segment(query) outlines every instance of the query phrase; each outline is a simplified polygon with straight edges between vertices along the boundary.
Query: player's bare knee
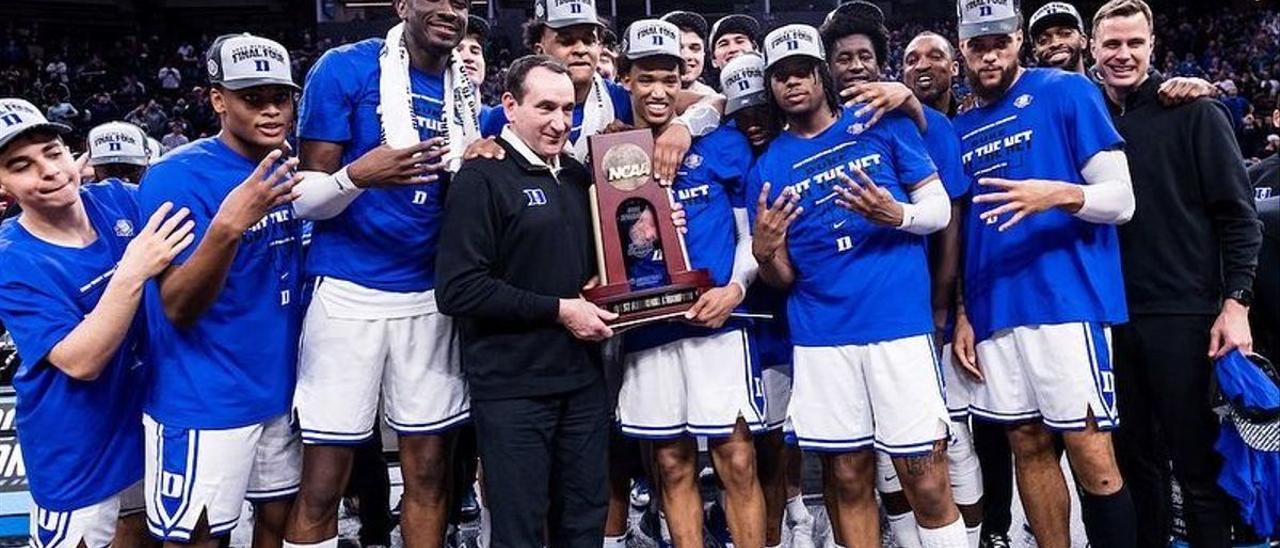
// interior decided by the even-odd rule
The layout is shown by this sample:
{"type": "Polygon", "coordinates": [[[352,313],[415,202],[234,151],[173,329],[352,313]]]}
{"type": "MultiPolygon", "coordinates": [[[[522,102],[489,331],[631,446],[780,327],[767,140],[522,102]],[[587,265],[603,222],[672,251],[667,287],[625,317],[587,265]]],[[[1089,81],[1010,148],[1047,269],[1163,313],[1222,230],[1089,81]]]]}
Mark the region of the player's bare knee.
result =
{"type": "Polygon", "coordinates": [[[671,485],[676,485],[692,481],[696,465],[696,454],[691,453],[678,443],[655,443],[653,451],[655,467],[664,484],[671,485]]]}
{"type": "Polygon", "coordinates": [[[1012,451],[1018,460],[1038,459],[1046,456],[1053,457],[1054,453],[1053,438],[1051,433],[1041,424],[1037,422],[1031,422],[1008,427],[1008,437],[1012,451]]]}
{"type": "Polygon", "coordinates": [[[748,487],[756,479],[756,458],[754,448],[749,441],[731,441],[715,445],[712,449],[715,458],[716,470],[727,490],[734,490],[748,487]]]}
{"type": "Polygon", "coordinates": [[[831,484],[832,493],[843,501],[857,500],[869,497],[874,497],[874,457],[872,451],[863,451],[827,456],[824,460],[824,467],[828,467],[827,477],[831,484]]]}
{"type": "Polygon", "coordinates": [[[302,518],[304,524],[315,524],[324,523],[337,519],[338,507],[342,491],[335,486],[321,486],[304,484],[296,498],[294,503],[297,508],[295,514],[302,518]]]}
{"type": "Polygon", "coordinates": [[[1109,433],[1091,429],[1080,432],[1069,432],[1064,435],[1064,440],[1073,471],[1081,487],[1087,492],[1097,495],[1106,495],[1116,492],[1122,487],[1123,483],[1116,460],[1109,433]]]}

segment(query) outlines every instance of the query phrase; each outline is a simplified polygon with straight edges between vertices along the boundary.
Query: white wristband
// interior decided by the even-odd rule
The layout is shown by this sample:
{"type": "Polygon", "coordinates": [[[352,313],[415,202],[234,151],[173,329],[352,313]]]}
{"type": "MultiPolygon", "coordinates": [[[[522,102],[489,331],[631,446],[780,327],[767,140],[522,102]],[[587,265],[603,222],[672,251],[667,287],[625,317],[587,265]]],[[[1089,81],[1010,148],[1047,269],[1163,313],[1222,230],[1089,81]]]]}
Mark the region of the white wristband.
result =
{"type": "Polygon", "coordinates": [[[340,191],[347,192],[357,190],[359,187],[353,182],[348,173],[348,166],[343,166],[340,170],[333,174],[333,179],[337,185],[340,191]]]}

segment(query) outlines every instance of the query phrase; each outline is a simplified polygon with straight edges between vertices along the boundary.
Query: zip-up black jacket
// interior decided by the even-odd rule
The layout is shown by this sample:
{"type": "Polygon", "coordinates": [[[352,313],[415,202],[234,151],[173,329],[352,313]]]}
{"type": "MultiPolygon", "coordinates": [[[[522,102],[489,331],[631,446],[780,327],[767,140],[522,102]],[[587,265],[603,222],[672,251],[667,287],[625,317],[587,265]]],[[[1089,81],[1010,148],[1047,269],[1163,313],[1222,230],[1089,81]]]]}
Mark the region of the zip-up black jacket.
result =
{"type": "Polygon", "coordinates": [[[460,329],[463,367],[473,398],[482,400],[544,396],[576,390],[598,381],[602,373],[599,344],[580,341],[558,322],[559,298],[575,298],[595,272],[594,241],[588,191],[591,180],[588,170],[567,155],[562,155],[558,179],[549,168],[532,164],[500,137],[506,153],[504,160],[478,159],[466,162],[450,183],[438,248],[436,297],[440,311],[456,318],[460,329]]]}
{"type": "Polygon", "coordinates": [[[1113,120],[1123,138],[1134,188],[1137,209],[1131,221],[1119,227],[1126,291],[1131,314],[1218,314],[1222,300],[1230,291],[1252,288],[1261,236],[1253,199],[1253,194],[1225,106],[1213,99],[1201,99],[1174,108],[1160,105],[1157,94],[1164,77],[1154,73],[1119,106],[1107,99],[1113,120]]]}

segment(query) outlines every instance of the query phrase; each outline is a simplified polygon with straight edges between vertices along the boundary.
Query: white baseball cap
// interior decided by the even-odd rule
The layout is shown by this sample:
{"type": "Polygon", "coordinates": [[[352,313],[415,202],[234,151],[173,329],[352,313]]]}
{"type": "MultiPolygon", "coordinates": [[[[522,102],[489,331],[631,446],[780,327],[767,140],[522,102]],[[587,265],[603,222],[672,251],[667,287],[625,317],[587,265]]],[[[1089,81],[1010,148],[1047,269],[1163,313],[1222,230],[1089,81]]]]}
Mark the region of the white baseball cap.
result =
{"type": "Polygon", "coordinates": [[[207,68],[211,83],[220,85],[228,89],[237,90],[258,86],[273,85],[281,85],[300,89],[293,81],[289,53],[282,45],[272,40],[247,34],[223,35],[216,39],[207,54],[207,68]]]}
{"type": "Polygon", "coordinates": [[[958,12],[959,18],[958,33],[960,41],[976,37],[990,35],[1012,34],[1021,28],[1021,18],[1015,0],[958,0],[958,12]]]}
{"type": "Polygon", "coordinates": [[[633,61],[644,58],[662,56],[671,57],[678,60],[683,64],[683,59],[681,55],[680,42],[681,33],[678,27],[672,23],[656,19],[647,19],[634,22],[628,26],[620,49],[623,55],[628,59],[633,61]]]}
{"type": "Polygon", "coordinates": [[[557,29],[575,25],[586,24],[600,25],[594,0],[535,0],[534,7],[535,19],[544,23],[550,28],[557,29]]]}
{"type": "Polygon", "coordinates": [[[148,144],[148,160],[149,164],[154,163],[160,159],[163,153],[163,146],[160,141],[148,136],[147,138],[148,144]]]}
{"type": "Polygon", "coordinates": [[[1036,10],[1029,19],[1028,32],[1033,39],[1045,28],[1053,26],[1071,26],[1083,32],[1084,24],[1082,17],[1072,4],[1065,2],[1050,2],[1036,10]]]}
{"type": "Polygon", "coordinates": [[[125,122],[109,122],[92,128],[87,137],[89,153],[89,165],[93,166],[118,163],[145,166],[149,164],[149,151],[148,138],[143,130],[136,125],[125,122]]]}
{"type": "Polygon", "coordinates": [[[789,24],[774,30],[767,35],[764,42],[764,47],[766,63],[765,68],[770,68],[783,59],[795,56],[805,56],[824,62],[826,60],[820,35],[818,30],[812,26],[801,24],[789,24]]]}
{"type": "Polygon", "coordinates": [[[720,78],[722,89],[727,101],[725,108],[725,114],[730,115],[740,110],[753,106],[767,104],[764,75],[765,61],[758,53],[748,52],[740,55],[728,62],[721,72],[720,78]]]}
{"type": "Polygon", "coordinates": [[[49,122],[38,108],[26,100],[17,98],[0,98],[0,149],[2,149],[12,141],[28,131],[40,129],[52,131],[60,135],[71,132],[70,127],[60,123],[49,122]]]}

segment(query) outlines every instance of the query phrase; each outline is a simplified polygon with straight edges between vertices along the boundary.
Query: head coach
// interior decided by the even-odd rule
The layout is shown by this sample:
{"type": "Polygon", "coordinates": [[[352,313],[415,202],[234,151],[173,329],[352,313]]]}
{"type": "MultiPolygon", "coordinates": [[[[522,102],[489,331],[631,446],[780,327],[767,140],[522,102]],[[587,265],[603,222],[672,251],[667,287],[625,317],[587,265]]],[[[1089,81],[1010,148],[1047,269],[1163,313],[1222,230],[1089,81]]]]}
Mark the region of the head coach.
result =
{"type": "Polygon", "coordinates": [[[1149,70],[1154,48],[1154,16],[1143,0],[1112,0],[1100,8],[1093,20],[1093,49],[1112,118],[1124,140],[1137,206],[1131,221],[1119,229],[1123,273],[1131,320],[1113,330],[1115,386],[1124,421],[1115,437],[1119,462],[1137,508],[1139,546],[1166,546],[1170,524],[1169,466],[1180,485],[1189,543],[1199,547],[1230,546],[1230,507],[1216,480],[1220,463],[1213,448],[1219,427],[1210,405],[1211,359],[1238,347],[1247,353],[1253,344],[1247,317],[1261,235],[1250,186],[1225,107],[1210,98],[1176,106],[1164,107],[1157,96],[1164,77],[1149,70]]]}
{"type": "Polygon", "coordinates": [[[493,521],[491,543],[493,547],[562,546],[599,548],[606,514],[606,453],[609,429],[609,401],[604,383],[598,341],[613,334],[604,322],[614,316],[579,297],[580,291],[595,274],[594,241],[588,195],[590,172],[564,152],[576,96],[566,66],[548,56],[520,57],[507,72],[502,106],[509,121],[496,141],[505,149],[504,159],[478,159],[467,162],[454,179],[447,197],[437,269],[439,309],[459,321],[464,372],[471,387],[472,407],[493,521]]]}

